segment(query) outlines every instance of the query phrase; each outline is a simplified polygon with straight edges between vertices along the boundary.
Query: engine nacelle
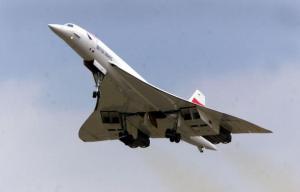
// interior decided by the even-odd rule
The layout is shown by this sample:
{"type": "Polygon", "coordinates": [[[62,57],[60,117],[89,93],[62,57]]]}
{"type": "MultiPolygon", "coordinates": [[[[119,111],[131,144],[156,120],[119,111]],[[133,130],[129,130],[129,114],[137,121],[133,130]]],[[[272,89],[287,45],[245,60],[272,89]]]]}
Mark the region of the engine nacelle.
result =
{"type": "Polygon", "coordinates": [[[232,139],[231,132],[226,129],[222,127],[220,127],[220,131],[218,135],[212,135],[204,136],[204,138],[205,138],[211,142],[211,143],[216,144],[222,143],[225,144],[230,143],[232,139]]]}
{"type": "Polygon", "coordinates": [[[134,139],[134,137],[126,131],[127,132],[120,132],[119,137],[120,135],[120,141],[121,141],[126,145],[132,148],[141,147],[141,148],[145,148],[149,146],[150,146],[150,141],[149,136],[145,134],[139,130],[138,129],[138,134],[136,139],[134,139]]]}

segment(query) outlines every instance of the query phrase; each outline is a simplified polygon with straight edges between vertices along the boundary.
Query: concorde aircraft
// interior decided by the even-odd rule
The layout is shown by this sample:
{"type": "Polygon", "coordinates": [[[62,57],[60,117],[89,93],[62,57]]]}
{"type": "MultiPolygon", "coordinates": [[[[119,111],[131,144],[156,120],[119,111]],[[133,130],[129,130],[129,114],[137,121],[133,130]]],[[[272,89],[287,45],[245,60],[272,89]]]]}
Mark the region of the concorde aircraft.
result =
{"type": "Polygon", "coordinates": [[[96,105],[93,112],[79,130],[79,135],[80,139],[86,142],[110,140],[119,140],[129,147],[134,148],[139,147],[144,148],[150,146],[150,138],[166,138],[175,143],[183,141],[195,146],[203,153],[203,149],[216,150],[216,144],[222,143],[225,144],[230,143],[232,139],[232,134],[243,133],[270,133],[272,132],[247,121],[241,119],[209,108],[205,106],[205,95],[197,89],[188,101],[162,90],[154,86],[149,83],[94,35],[86,30],[77,25],[70,23],[62,25],[56,24],[48,24],[49,28],[69,45],[72,49],[76,51],[83,60],[83,64],[90,70],[94,78],[96,86],[93,96],[96,100],[96,105]]]}

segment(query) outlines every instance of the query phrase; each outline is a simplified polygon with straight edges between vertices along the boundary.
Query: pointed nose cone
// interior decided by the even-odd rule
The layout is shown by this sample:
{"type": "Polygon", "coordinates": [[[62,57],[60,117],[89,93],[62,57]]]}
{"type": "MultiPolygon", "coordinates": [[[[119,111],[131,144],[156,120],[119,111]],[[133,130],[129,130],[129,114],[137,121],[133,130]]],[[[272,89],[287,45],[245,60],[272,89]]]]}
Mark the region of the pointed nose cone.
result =
{"type": "Polygon", "coordinates": [[[64,30],[62,30],[62,26],[58,24],[48,24],[48,27],[54,32],[56,33],[60,33],[64,30]]]}
{"type": "Polygon", "coordinates": [[[64,39],[67,38],[68,31],[66,30],[64,25],[54,24],[48,24],[48,27],[56,34],[60,37],[64,39]]]}

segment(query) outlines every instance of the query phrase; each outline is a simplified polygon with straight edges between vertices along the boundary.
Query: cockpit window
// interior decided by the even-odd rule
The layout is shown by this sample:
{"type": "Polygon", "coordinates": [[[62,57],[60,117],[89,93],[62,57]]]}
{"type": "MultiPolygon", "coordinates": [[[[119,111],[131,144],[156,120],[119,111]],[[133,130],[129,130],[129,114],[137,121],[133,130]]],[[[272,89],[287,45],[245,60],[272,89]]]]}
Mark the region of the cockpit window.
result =
{"type": "Polygon", "coordinates": [[[87,33],[88,38],[91,40],[92,40],[91,36],[87,33]]]}
{"type": "Polygon", "coordinates": [[[65,24],[69,27],[74,27],[74,25],[70,23],[65,24]]]}

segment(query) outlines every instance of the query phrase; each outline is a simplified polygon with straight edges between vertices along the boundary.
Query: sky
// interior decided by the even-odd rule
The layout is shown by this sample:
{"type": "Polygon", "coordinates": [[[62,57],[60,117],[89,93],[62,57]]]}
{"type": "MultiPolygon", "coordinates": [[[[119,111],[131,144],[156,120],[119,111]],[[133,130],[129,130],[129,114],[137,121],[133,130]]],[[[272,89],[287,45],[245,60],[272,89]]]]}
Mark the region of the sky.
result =
{"type": "Polygon", "coordinates": [[[230,0],[226,1],[210,0],[193,0],[185,1],[157,0],[150,1],[92,0],[81,1],[63,0],[30,0],[26,1],[0,0],[0,59],[0,191],[44,192],[87,191],[226,191],[298,191],[300,174],[299,131],[298,118],[300,103],[300,2],[295,0],[230,0]],[[206,102],[209,107],[246,119],[273,131],[273,134],[258,134],[234,135],[232,143],[225,145],[218,145],[218,151],[206,151],[200,154],[196,148],[185,143],[175,144],[165,139],[151,140],[151,147],[144,149],[130,149],[118,141],[84,143],[78,137],[78,130],[94,108],[95,102],[92,98],[94,83],[90,72],[83,66],[80,57],[52,32],[46,24],[53,23],[62,24],[72,22],[94,33],[148,81],[157,86],[181,97],[188,98],[196,89],[200,89],[206,96],[206,102]]]}

